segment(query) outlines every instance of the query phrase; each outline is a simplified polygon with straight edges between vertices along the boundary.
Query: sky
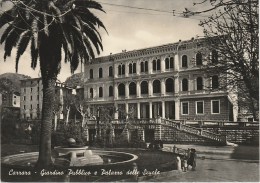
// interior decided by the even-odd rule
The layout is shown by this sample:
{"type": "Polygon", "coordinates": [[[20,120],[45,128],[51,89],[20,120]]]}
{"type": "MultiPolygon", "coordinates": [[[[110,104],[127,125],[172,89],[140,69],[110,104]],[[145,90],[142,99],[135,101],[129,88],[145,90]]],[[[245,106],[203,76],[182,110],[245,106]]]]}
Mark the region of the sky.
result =
{"type": "MultiPolygon", "coordinates": [[[[198,25],[200,21],[206,18],[206,15],[195,16],[188,18],[184,18],[179,14],[187,8],[195,11],[205,9],[205,5],[201,5],[193,6],[193,2],[200,2],[203,0],[108,0],[95,0],[102,5],[106,13],[100,12],[94,12],[103,22],[108,32],[107,34],[104,30],[100,30],[103,46],[104,47],[103,51],[100,55],[96,55],[96,57],[109,55],[111,53],[119,53],[123,50],[129,51],[144,48],[156,46],[164,44],[177,42],[179,40],[187,40],[197,36],[203,36],[203,29],[198,25]],[[152,10],[144,10],[146,9],[154,9],[152,10]],[[173,9],[175,13],[173,17],[173,9]]],[[[20,61],[18,73],[28,75],[33,78],[41,76],[39,66],[34,70],[30,67],[31,56],[30,58],[30,50],[28,49],[21,58],[20,61]]],[[[8,72],[15,72],[15,65],[16,49],[13,50],[11,57],[8,57],[4,63],[4,57],[3,45],[0,45],[0,74],[8,72]]],[[[71,76],[70,68],[69,64],[65,64],[62,60],[62,68],[58,78],[60,81],[64,82],[67,77],[71,76]]],[[[7,7],[7,6],[0,7],[2,13],[7,7]]],[[[81,71],[80,67],[74,72],[77,73],[81,71]]],[[[4,31],[0,30],[0,34],[4,31]]]]}

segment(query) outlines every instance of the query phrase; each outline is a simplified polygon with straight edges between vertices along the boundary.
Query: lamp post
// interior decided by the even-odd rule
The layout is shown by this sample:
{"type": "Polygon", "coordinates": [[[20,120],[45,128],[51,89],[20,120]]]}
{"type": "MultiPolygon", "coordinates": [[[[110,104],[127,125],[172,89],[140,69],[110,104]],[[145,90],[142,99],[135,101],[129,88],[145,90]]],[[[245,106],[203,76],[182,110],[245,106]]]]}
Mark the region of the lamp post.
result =
{"type": "Polygon", "coordinates": [[[100,110],[98,107],[97,112],[97,135],[100,136],[100,123],[99,125],[100,121],[100,110]]]}

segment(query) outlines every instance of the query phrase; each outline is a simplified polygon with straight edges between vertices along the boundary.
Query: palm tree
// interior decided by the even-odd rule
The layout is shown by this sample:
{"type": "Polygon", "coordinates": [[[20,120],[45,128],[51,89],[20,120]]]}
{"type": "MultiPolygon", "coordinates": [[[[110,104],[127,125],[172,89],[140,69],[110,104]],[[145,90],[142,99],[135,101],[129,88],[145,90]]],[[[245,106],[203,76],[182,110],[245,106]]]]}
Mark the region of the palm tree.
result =
{"type": "Polygon", "coordinates": [[[4,43],[4,59],[11,55],[12,48],[17,47],[16,60],[16,72],[18,69],[19,57],[25,52],[26,48],[30,45],[31,57],[31,66],[34,70],[39,60],[43,86],[43,100],[39,152],[39,156],[36,167],[41,168],[52,166],[51,155],[51,131],[53,110],[54,104],[55,83],[61,67],[62,49],[64,53],[64,61],[70,63],[72,73],[78,66],[79,62],[86,62],[95,57],[95,51],[98,55],[102,49],[101,37],[98,31],[100,27],[106,30],[101,20],[94,15],[89,9],[92,9],[104,12],[101,5],[95,1],[87,0],[10,0],[13,5],[11,9],[5,12],[0,15],[0,28],[7,24],[6,28],[1,37],[0,44],[4,43]]]}

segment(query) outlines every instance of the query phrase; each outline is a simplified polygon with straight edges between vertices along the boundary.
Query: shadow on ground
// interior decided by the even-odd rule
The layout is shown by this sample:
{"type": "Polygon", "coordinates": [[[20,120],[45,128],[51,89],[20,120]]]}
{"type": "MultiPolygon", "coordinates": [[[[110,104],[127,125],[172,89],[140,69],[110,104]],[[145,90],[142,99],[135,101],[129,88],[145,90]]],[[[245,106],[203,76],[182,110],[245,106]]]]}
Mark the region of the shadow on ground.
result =
{"type": "Polygon", "coordinates": [[[252,146],[240,145],[236,147],[235,147],[231,155],[232,160],[233,159],[237,159],[252,160],[259,160],[259,146],[252,146]]]}

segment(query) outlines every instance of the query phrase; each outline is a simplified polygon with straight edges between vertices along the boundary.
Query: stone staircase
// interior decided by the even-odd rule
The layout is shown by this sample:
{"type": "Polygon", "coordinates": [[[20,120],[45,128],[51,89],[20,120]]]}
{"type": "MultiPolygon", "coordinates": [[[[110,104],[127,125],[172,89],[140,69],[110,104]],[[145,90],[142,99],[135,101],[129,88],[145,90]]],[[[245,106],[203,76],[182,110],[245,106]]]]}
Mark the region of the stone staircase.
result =
{"type": "Polygon", "coordinates": [[[180,131],[193,135],[197,136],[197,137],[209,140],[218,144],[226,145],[227,144],[226,137],[225,135],[220,135],[215,133],[209,132],[211,131],[204,130],[200,128],[196,128],[185,124],[183,124],[179,121],[175,121],[167,119],[160,119],[158,122],[163,126],[169,127],[174,129],[180,131]]]}

